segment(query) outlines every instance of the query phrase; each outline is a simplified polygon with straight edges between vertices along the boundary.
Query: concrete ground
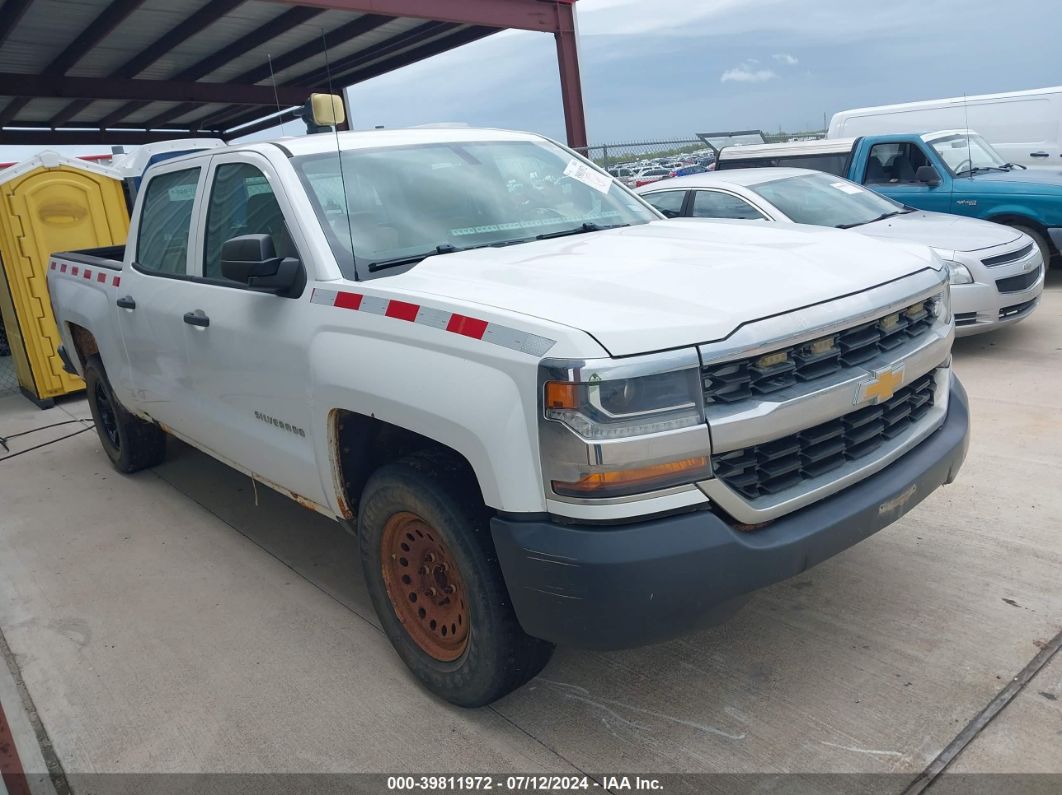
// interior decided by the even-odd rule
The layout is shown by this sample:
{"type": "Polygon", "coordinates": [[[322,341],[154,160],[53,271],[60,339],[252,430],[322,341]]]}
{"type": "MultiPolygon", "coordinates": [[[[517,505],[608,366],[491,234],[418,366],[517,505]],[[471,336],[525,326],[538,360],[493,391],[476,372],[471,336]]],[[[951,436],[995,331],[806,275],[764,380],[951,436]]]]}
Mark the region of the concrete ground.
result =
{"type": "MultiPolygon", "coordinates": [[[[164,466],[130,477],[115,474],[90,431],[0,463],[0,623],[9,670],[0,665],[0,696],[27,771],[43,773],[48,762],[69,774],[108,772],[421,772],[892,773],[877,780],[882,791],[901,791],[925,770],[953,773],[1062,772],[1062,655],[1055,655],[1062,619],[1062,271],[1055,269],[1038,313],[1017,327],[956,343],[955,365],[972,399],[974,429],[969,457],[957,483],[936,493],[896,525],[799,577],[761,592],[729,624],[663,645],[610,654],[560,649],[541,677],[491,707],[468,712],[450,706],[419,690],[380,631],[360,576],[354,541],[334,525],[190,448],[174,443],[164,466]]],[[[82,400],[41,412],[18,395],[0,399],[0,435],[89,415],[82,400]]],[[[78,430],[76,422],[11,440],[13,453],[78,430]]]]}

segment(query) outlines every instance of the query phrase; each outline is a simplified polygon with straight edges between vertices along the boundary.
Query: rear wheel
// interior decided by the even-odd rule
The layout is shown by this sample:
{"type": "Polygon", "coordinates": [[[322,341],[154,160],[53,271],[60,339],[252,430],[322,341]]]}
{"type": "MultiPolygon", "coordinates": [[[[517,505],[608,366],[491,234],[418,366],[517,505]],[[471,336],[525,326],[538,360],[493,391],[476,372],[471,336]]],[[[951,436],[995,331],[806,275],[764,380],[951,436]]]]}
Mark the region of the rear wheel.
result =
{"type": "Polygon", "coordinates": [[[85,369],[86,395],[101,444],[115,468],[124,473],[130,473],[161,463],[165,454],[165,433],[156,425],[139,419],[125,410],[118,401],[108,380],[101,359],[94,355],[86,362],[85,369]]]}
{"type": "Polygon", "coordinates": [[[475,707],[490,703],[527,682],[545,666],[552,652],[552,645],[523,633],[512,609],[490,535],[489,512],[483,504],[466,463],[444,452],[419,453],[379,469],[368,481],[360,503],[358,533],[362,563],[368,589],[385,632],[407,666],[428,689],[458,706],[475,707]]]}

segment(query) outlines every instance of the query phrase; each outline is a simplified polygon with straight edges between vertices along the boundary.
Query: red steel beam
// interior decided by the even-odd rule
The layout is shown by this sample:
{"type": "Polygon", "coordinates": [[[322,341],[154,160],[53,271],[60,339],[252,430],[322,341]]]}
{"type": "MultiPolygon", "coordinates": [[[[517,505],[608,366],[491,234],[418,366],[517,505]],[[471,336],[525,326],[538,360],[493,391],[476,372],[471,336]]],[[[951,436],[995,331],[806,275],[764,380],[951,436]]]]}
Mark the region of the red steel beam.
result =
{"type": "MultiPolygon", "coordinates": [[[[253,84],[269,78],[273,72],[282,71],[303,61],[320,54],[323,46],[321,41],[314,39],[259,65],[233,78],[231,82],[253,84]]],[[[330,49],[334,48],[386,24],[392,20],[388,17],[371,15],[366,15],[340,26],[327,34],[327,42],[330,49]]],[[[194,103],[187,103],[170,109],[144,122],[143,127],[154,128],[163,125],[171,120],[195,111],[198,106],[194,103]]]]}
{"type": "MultiPolygon", "coordinates": [[[[103,40],[125,19],[142,4],[145,0],[113,0],[92,22],[88,24],[74,40],[63,48],[60,52],[43,70],[44,75],[63,75],[83,57],[103,40]]],[[[16,116],[30,100],[26,97],[18,97],[8,104],[0,118],[0,125],[16,116]]]]}
{"type": "Polygon", "coordinates": [[[409,17],[502,29],[508,28],[544,32],[557,32],[562,21],[557,7],[571,5],[574,0],[274,0],[297,5],[310,5],[323,8],[385,15],[393,17],[409,17]]]}
{"type": "Polygon", "coordinates": [[[83,129],[61,130],[5,128],[0,131],[0,145],[41,145],[50,144],[73,145],[107,145],[116,144],[137,145],[180,138],[197,137],[220,137],[215,133],[187,130],[152,131],[140,130],[111,130],[83,129]]]}
{"type": "MultiPolygon", "coordinates": [[[[410,50],[353,71],[347,71],[334,76],[333,84],[338,92],[347,87],[424,59],[496,33],[494,28],[466,28],[410,50]]],[[[228,114],[206,120],[208,126],[220,123],[224,126],[228,135],[244,135],[243,130],[233,133],[232,128],[255,120],[259,115],[252,112],[247,112],[234,119],[228,114]]]]}
{"type": "MultiPolygon", "coordinates": [[[[132,78],[159,59],[200,31],[211,25],[242,4],[246,0],[209,0],[205,4],[174,27],[168,30],[157,39],[119,67],[108,76],[112,78],[132,78]]],[[[68,122],[89,104],[90,100],[79,100],[68,105],[51,119],[50,126],[58,127],[68,122]]],[[[135,97],[122,97],[122,99],[132,99],[135,97]]],[[[5,120],[0,117],[0,124],[5,120]]]]}
{"type": "Polygon", "coordinates": [[[577,149],[586,149],[588,142],[579,63],[577,30],[574,5],[565,3],[556,7],[559,24],[555,33],[561,89],[562,101],[568,146],[577,149]]]}
{"type": "Polygon", "coordinates": [[[198,82],[189,81],[71,77],[0,73],[0,95],[20,97],[68,98],[159,101],[217,103],[274,106],[279,102],[286,105],[299,104],[307,99],[311,90],[301,87],[198,82]]]}
{"type": "MultiPolygon", "coordinates": [[[[295,7],[286,11],[218,51],[173,75],[170,80],[189,81],[198,80],[238,57],[270,41],[279,35],[323,13],[323,9],[300,7],[295,7]]],[[[142,101],[134,101],[125,104],[97,121],[93,125],[105,128],[113,125],[149,103],[142,101]]]]}
{"type": "MultiPolygon", "coordinates": [[[[425,49],[421,42],[440,36],[453,28],[450,23],[428,22],[340,59],[331,62],[328,67],[321,66],[302,73],[295,77],[285,80],[283,86],[316,86],[315,91],[329,91],[329,73],[334,79],[330,82],[333,89],[340,90],[344,85],[340,75],[363,63],[378,61],[394,52],[417,46],[409,53],[418,53],[425,49]]],[[[221,122],[227,129],[242,122],[230,120],[239,115],[243,121],[249,121],[241,108],[225,110],[200,120],[208,126],[221,122]]]]}

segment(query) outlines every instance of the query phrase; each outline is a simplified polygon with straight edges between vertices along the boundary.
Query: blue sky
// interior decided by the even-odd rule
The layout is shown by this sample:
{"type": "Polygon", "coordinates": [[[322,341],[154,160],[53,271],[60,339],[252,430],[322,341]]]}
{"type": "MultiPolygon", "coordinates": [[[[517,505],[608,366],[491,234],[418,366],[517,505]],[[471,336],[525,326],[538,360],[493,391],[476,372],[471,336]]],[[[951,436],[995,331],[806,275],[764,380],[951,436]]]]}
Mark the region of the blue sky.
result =
{"type": "MultiPolygon", "coordinates": [[[[794,130],[821,127],[824,114],[866,105],[1040,87],[1062,83],[1057,35],[1062,29],[1062,4],[1053,0],[887,0],[579,0],[578,7],[584,95],[592,144],[662,137],[687,137],[699,131],[750,128],[794,130]]],[[[350,89],[351,116],[356,128],[454,122],[532,130],[562,139],[564,131],[553,38],[543,34],[506,32],[350,89]]],[[[0,160],[24,158],[38,148],[0,147],[0,160]]],[[[301,124],[290,123],[286,133],[301,132],[301,124]]],[[[100,151],[101,147],[78,147],[77,152],[100,151]]]]}

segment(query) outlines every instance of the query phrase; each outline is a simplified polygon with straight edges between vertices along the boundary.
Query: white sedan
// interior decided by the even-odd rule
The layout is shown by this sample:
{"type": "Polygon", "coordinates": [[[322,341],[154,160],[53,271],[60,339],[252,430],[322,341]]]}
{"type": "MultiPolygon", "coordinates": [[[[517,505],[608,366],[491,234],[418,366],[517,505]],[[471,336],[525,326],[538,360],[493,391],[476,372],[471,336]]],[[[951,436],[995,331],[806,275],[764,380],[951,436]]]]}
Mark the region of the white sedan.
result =
{"type": "Polygon", "coordinates": [[[876,237],[907,241],[931,246],[947,263],[951,276],[953,309],[957,335],[962,336],[992,330],[1027,318],[1039,303],[1044,283],[1044,267],[1040,252],[1030,237],[1009,227],[985,221],[913,209],[842,178],[816,171],[791,168],[752,168],[680,177],[642,187],[636,191],[668,217],[774,221],[837,227],[876,237]]]}

